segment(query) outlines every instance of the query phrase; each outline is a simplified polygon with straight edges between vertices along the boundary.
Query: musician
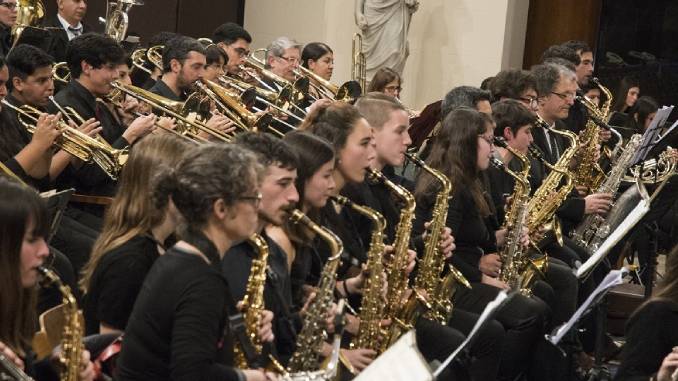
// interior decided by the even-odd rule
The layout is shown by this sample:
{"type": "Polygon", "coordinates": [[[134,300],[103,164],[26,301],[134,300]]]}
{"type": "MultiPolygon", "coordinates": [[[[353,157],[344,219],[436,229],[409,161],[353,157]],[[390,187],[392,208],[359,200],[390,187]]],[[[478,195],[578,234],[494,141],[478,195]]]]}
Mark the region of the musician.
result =
{"type": "MultiPolygon", "coordinates": [[[[263,169],[257,162],[256,156],[243,148],[233,144],[205,144],[186,154],[174,171],[168,171],[159,178],[154,194],[170,197],[186,224],[180,240],[154,263],[145,280],[127,326],[120,356],[117,362],[117,380],[144,380],[200,380],[209,379],[232,380],[266,380],[270,378],[261,370],[239,370],[230,366],[232,362],[233,334],[228,326],[228,316],[238,312],[226,281],[222,276],[220,263],[224,255],[233,244],[248,237],[255,231],[258,222],[257,211],[260,202],[259,183],[263,169]]],[[[259,326],[259,335],[264,343],[273,340],[269,315],[259,326]]]]}
{"type": "MultiPolygon", "coordinates": [[[[528,149],[533,140],[531,131],[536,119],[533,113],[518,101],[508,99],[496,102],[492,105],[495,127],[494,132],[495,136],[504,138],[510,148],[527,157],[530,162],[530,171],[529,180],[532,194],[538,189],[544,177],[544,169],[540,163],[528,154],[528,149]]],[[[578,282],[571,269],[566,263],[552,257],[549,258],[544,280],[551,289],[547,289],[541,281],[537,282],[533,290],[536,295],[549,304],[553,312],[552,326],[557,326],[568,320],[575,311],[577,306],[578,282]]],[[[506,198],[514,192],[515,180],[502,170],[493,167],[488,169],[488,176],[490,181],[491,195],[500,223],[504,223],[505,206],[506,198]]],[[[522,173],[522,162],[507,149],[502,147],[495,147],[495,157],[502,161],[507,168],[517,173],[522,173]]],[[[544,252],[551,253],[550,248],[544,252]]],[[[496,272],[490,271],[496,276],[496,272]]]]}
{"type": "MultiPolygon", "coordinates": [[[[287,211],[298,202],[299,196],[295,187],[296,174],[299,163],[296,153],[283,141],[270,135],[250,132],[237,135],[236,144],[252,151],[259,157],[259,161],[265,168],[260,190],[262,196],[259,208],[259,223],[255,232],[265,239],[269,247],[267,276],[264,291],[266,309],[271,310],[275,316],[273,330],[276,338],[275,343],[279,358],[285,365],[295,349],[296,330],[300,325],[299,315],[293,313],[291,284],[286,253],[267,234],[266,226],[281,226],[288,216],[287,211]]],[[[245,295],[252,262],[258,255],[250,242],[243,242],[231,248],[224,257],[222,264],[222,272],[227,281],[236,300],[242,300],[245,295]]]]}
{"type": "MultiPolygon", "coordinates": [[[[37,267],[44,265],[49,253],[46,241],[49,230],[49,220],[44,202],[37,193],[29,188],[0,176],[0,243],[0,267],[2,287],[0,287],[0,353],[4,355],[19,368],[24,370],[27,374],[40,380],[57,380],[56,369],[52,368],[49,361],[35,362],[35,356],[31,348],[31,341],[37,324],[36,307],[38,275],[37,267]]],[[[82,381],[94,379],[94,372],[92,364],[89,360],[89,352],[84,350],[80,362],[80,371],[78,379],[82,381]]]]}
{"type": "Polygon", "coordinates": [[[402,83],[400,75],[394,70],[389,68],[383,67],[376,71],[370,83],[368,92],[382,92],[392,97],[399,98],[402,87],[402,83]]]}
{"type": "Polygon", "coordinates": [[[132,147],[127,163],[123,169],[116,194],[106,213],[103,228],[83,272],[80,285],[85,295],[83,308],[87,334],[120,332],[124,331],[136,299],[147,273],[157,258],[164,253],[168,239],[175,231],[179,218],[178,213],[167,195],[156,194],[152,197],[156,179],[160,173],[174,168],[192,145],[172,134],[152,134],[142,139],[132,147]]]}
{"type": "Polygon", "coordinates": [[[576,52],[580,59],[580,63],[576,67],[577,81],[580,87],[582,87],[588,84],[593,75],[594,69],[594,63],[593,52],[590,46],[586,42],[578,40],[571,40],[562,44],[563,46],[568,47],[576,52]]]}
{"type": "Polygon", "coordinates": [[[206,63],[203,78],[212,81],[218,81],[218,78],[225,75],[228,61],[228,55],[220,48],[216,45],[212,44],[205,48],[206,63]]]}
{"type": "Polygon", "coordinates": [[[632,76],[625,76],[620,82],[614,96],[615,100],[612,106],[612,111],[629,114],[629,112],[635,104],[640,94],[640,84],[638,79],[632,76]]]}
{"type": "MultiPolygon", "coordinates": [[[[295,73],[301,61],[301,47],[303,46],[291,38],[282,36],[276,39],[269,44],[266,50],[266,68],[281,77],[289,81],[294,81],[295,77],[295,73]]],[[[274,85],[274,83],[269,83],[269,85],[274,85]]],[[[264,82],[268,79],[264,78],[264,82]]]]}
{"type": "Polygon", "coordinates": [[[513,99],[521,102],[530,110],[534,112],[538,111],[538,105],[535,79],[529,71],[514,69],[510,70],[503,70],[496,75],[490,85],[489,90],[493,97],[494,101],[499,101],[507,99],[513,99]]]}
{"type": "MultiPolygon", "coordinates": [[[[142,70],[135,70],[132,77],[134,85],[147,89],[152,88],[156,81],[162,74],[162,68],[157,67],[154,63],[147,59],[145,59],[143,66],[152,72],[150,75],[146,72],[142,70]]],[[[156,46],[163,46],[170,40],[178,36],[178,34],[173,32],[163,31],[156,34],[149,39],[147,46],[148,48],[156,46]]]]}
{"type": "Polygon", "coordinates": [[[0,54],[4,57],[8,54],[13,44],[12,28],[15,24],[17,19],[17,0],[3,0],[0,4],[0,54]]]}
{"type": "Polygon", "coordinates": [[[82,23],[87,11],[87,4],[86,0],[56,0],[58,10],[57,14],[45,20],[44,26],[50,29],[51,39],[48,52],[54,58],[55,62],[62,62],[67,60],[66,50],[69,41],[82,34],[95,31],[90,26],[82,23]]]}
{"type": "MultiPolygon", "coordinates": [[[[7,136],[3,139],[7,149],[5,153],[17,155],[7,165],[25,181],[41,191],[53,190],[53,180],[64,172],[72,171],[82,164],[80,160],[62,150],[53,151],[53,139],[51,144],[45,144],[41,150],[35,150],[34,140],[41,138],[45,126],[40,120],[37,124],[37,131],[31,137],[18,119],[17,114],[11,107],[5,106],[2,112],[6,121],[4,131],[7,136]]],[[[54,89],[52,77],[52,58],[40,49],[30,45],[20,44],[13,49],[7,60],[11,91],[5,100],[16,107],[25,105],[44,110],[48,104],[54,89]]],[[[61,219],[60,226],[51,242],[54,247],[66,254],[77,273],[86,262],[98,233],[90,224],[78,222],[74,217],[79,217],[68,207],[61,219]]],[[[92,136],[101,130],[93,119],[79,128],[79,130],[92,136]]],[[[58,135],[55,124],[59,117],[45,115],[42,119],[51,123],[52,132],[58,135]]]]}
{"type": "Polygon", "coordinates": [[[666,273],[654,295],[636,310],[627,322],[625,334],[626,340],[621,357],[621,364],[613,380],[618,381],[645,380],[672,381],[676,377],[672,377],[678,365],[676,347],[678,347],[678,331],[674,330],[678,321],[678,299],[677,294],[678,258],[678,247],[674,246],[673,250],[667,255],[666,273]]]}
{"type": "Polygon", "coordinates": [[[213,31],[212,39],[214,43],[226,52],[228,56],[227,65],[227,73],[230,75],[237,75],[240,71],[240,66],[244,64],[247,57],[250,53],[250,45],[253,39],[248,32],[243,28],[235,23],[230,22],[221,25],[213,31]]]}
{"type": "MultiPolygon", "coordinates": [[[[75,38],[69,42],[67,53],[67,62],[72,78],[68,85],[54,97],[57,103],[63,107],[70,107],[85,120],[95,118],[101,125],[101,136],[114,148],[122,149],[153,130],[155,119],[153,115],[137,117],[129,126],[122,126],[101,100],[112,90],[111,82],[117,80],[119,74],[117,66],[124,62],[125,54],[121,47],[109,37],[92,33],[87,33],[75,38]]],[[[84,165],[72,173],[65,173],[58,179],[61,187],[74,187],[78,193],[93,195],[113,195],[114,182],[94,163],[84,165]]],[[[100,207],[79,206],[101,216],[102,212],[100,207]]],[[[52,114],[60,111],[56,104],[50,104],[47,109],[52,114]]]]}
{"type": "MultiPolygon", "coordinates": [[[[355,106],[370,124],[373,129],[375,140],[376,157],[372,164],[372,168],[381,172],[394,183],[413,191],[414,183],[395,174],[394,167],[402,165],[405,159],[404,154],[411,142],[407,131],[409,118],[404,106],[393,97],[374,91],[358,99],[355,106]]],[[[468,369],[472,380],[496,380],[504,331],[500,324],[494,320],[483,328],[470,348],[473,360],[468,369]]],[[[355,202],[371,207],[381,213],[387,219],[387,242],[394,242],[401,207],[394,200],[390,190],[382,183],[367,180],[361,184],[348,184],[341,192],[355,202]]],[[[426,358],[443,361],[455,347],[454,336],[450,338],[450,329],[422,319],[418,324],[420,348],[426,358]]],[[[478,319],[478,315],[455,308],[448,326],[454,328],[457,333],[467,335],[478,319]]],[[[454,239],[449,228],[445,227],[441,235],[440,250],[441,254],[451,256],[454,249],[454,239]]],[[[418,251],[422,251],[424,236],[412,237],[411,246],[417,246],[418,251]]],[[[363,224],[358,228],[362,232],[369,232],[369,227],[363,224]]],[[[363,242],[369,242],[369,238],[363,234],[363,242]]],[[[357,222],[356,216],[350,216],[357,222]]]]}
{"type": "MultiPolygon", "coordinates": [[[[453,183],[453,194],[450,200],[446,226],[450,227],[454,235],[457,248],[450,261],[472,284],[471,290],[459,287],[454,298],[455,307],[479,314],[501,289],[507,289],[507,285],[486,273],[494,264],[494,253],[503,245],[506,237],[506,229],[500,229],[494,215],[482,171],[487,170],[493,149],[493,123],[489,117],[475,110],[463,106],[446,115],[439,134],[432,144],[431,153],[427,161],[428,165],[446,175],[453,183]]],[[[518,375],[524,373],[537,362],[529,348],[540,342],[550,311],[546,304],[537,297],[528,298],[521,295],[517,295],[497,311],[496,319],[503,325],[507,332],[499,372],[501,379],[513,379],[518,375]]],[[[417,203],[413,231],[414,235],[423,232],[424,222],[430,220],[436,194],[435,179],[422,171],[418,176],[415,194],[417,203]]],[[[527,236],[521,239],[521,244],[527,243],[527,236]]]]}
{"type": "MultiPolygon", "coordinates": [[[[301,65],[322,78],[329,81],[333,73],[334,65],[334,54],[332,49],[327,44],[320,42],[312,42],[305,45],[301,54],[301,65]]],[[[320,99],[324,97],[314,86],[309,86],[309,94],[315,99],[320,99]]],[[[316,85],[320,85],[311,76],[310,81],[316,85]]]]}

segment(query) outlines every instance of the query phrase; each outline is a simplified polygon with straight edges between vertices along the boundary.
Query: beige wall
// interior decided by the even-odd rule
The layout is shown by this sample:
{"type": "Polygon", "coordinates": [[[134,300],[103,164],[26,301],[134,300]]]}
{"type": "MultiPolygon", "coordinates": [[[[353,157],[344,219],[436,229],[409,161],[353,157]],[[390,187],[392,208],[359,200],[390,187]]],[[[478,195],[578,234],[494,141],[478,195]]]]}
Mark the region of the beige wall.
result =
{"type": "MultiPolygon", "coordinates": [[[[529,0],[420,0],[419,11],[413,15],[410,32],[410,55],[403,74],[404,88],[402,99],[410,107],[419,108],[442,97],[452,86],[469,85],[479,86],[483,79],[496,73],[503,68],[520,67],[522,63],[529,0]]],[[[282,35],[293,37],[302,43],[321,41],[328,43],[335,52],[335,70],[332,82],[341,83],[350,78],[351,53],[351,36],[357,31],[353,17],[353,0],[246,0],[244,27],[254,36],[253,48],[265,47],[272,39],[282,35]]]]}

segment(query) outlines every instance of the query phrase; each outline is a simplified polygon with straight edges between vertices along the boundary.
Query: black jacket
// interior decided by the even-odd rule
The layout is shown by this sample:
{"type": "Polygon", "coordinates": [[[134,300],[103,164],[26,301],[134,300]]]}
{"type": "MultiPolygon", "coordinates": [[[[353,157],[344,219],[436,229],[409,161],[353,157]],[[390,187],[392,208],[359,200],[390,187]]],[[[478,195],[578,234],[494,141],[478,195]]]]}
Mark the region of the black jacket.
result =
{"type": "MultiPolygon", "coordinates": [[[[54,62],[61,62],[66,61],[66,54],[67,46],[69,41],[67,32],[63,27],[56,14],[44,20],[43,26],[49,28],[52,37],[49,46],[48,53],[54,58],[54,62]]],[[[88,25],[82,22],[83,28],[82,34],[95,31],[88,25]]]]}

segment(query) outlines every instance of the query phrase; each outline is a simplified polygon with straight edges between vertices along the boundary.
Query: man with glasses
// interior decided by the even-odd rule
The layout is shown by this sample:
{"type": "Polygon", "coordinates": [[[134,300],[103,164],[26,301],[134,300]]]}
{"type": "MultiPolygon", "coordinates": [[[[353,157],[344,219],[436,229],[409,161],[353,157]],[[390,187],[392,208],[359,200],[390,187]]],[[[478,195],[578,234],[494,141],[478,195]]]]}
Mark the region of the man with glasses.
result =
{"type": "Polygon", "coordinates": [[[250,45],[253,39],[246,30],[237,24],[229,22],[221,25],[214,31],[212,38],[213,42],[228,54],[227,69],[227,74],[232,75],[237,75],[240,71],[240,66],[244,64],[250,52],[250,45]]]}
{"type": "Polygon", "coordinates": [[[0,53],[3,57],[7,55],[12,46],[13,42],[11,31],[12,28],[16,22],[17,18],[17,5],[16,0],[1,0],[0,5],[0,53]]]}
{"type": "Polygon", "coordinates": [[[87,8],[86,0],[57,0],[58,13],[45,21],[45,26],[50,28],[50,32],[53,37],[47,52],[54,58],[55,62],[61,62],[66,60],[66,51],[67,43],[74,38],[82,34],[93,31],[90,27],[82,22],[86,14],[87,8]]]}
{"type": "Polygon", "coordinates": [[[538,112],[538,107],[536,87],[534,78],[529,71],[515,69],[513,70],[505,70],[498,73],[491,82],[489,89],[492,94],[494,101],[499,101],[507,99],[515,99],[525,105],[528,109],[534,113],[538,112]]]}
{"type": "Polygon", "coordinates": [[[293,39],[284,36],[276,39],[267,47],[266,54],[266,67],[279,76],[289,81],[293,81],[295,77],[295,72],[300,64],[301,50],[302,46],[293,39]]]}

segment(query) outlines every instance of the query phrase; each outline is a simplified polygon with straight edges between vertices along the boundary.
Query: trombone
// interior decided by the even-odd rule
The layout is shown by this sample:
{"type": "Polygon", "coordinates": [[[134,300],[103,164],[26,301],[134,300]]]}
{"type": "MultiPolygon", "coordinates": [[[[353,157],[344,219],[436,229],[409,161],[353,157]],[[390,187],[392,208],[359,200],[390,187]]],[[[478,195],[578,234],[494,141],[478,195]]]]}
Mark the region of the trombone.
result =
{"type": "Polygon", "coordinates": [[[259,129],[264,129],[270,124],[271,120],[270,114],[256,115],[251,112],[242,104],[241,100],[245,99],[241,96],[239,100],[238,95],[223,87],[214,82],[202,78],[195,82],[196,87],[210,99],[214,102],[218,109],[232,120],[241,129],[248,131],[252,128],[259,129]]]}
{"type": "Polygon", "coordinates": [[[357,82],[360,86],[361,90],[361,94],[365,94],[366,90],[366,76],[367,78],[366,69],[367,69],[366,60],[362,47],[362,35],[356,32],[353,37],[352,44],[352,65],[351,76],[352,80],[357,82]]]}
{"type": "MultiPolygon", "coordinates": [[[[63,121],[59,121],[58,125],[61,132],[61,136],[57,138],[54,144],[68,153],[81,160],[87,163],[94,161],[111,179],[116,180],[119,173],[127,160],[127,149],[118,150],[114,149],[94,138],[89,136],[70,126],[63,121]]],[[[39,116],[42,112],[29,105],[16,106],[3,99],[2,103],[17,112],[17,120],[26,128],[29,133],[34,134],[39,116]],[[26,117],[29,121],[25,120],[26,117]]]]}
{"type": "Polygon", "coordinates": [[[190,120],[186,115],[191,113],[191,106],[200,101],[194,96],[189,97],[185,102],[175,102],[148,91],[132,85],[127,85],[114,80],[111,84],[112,87],[149,105],[153,109],[159,110],[164,114],[168,115],[174,118],[187,129],[182,132],[190,137],[203,142],[205,138],[199,137],[197,131],[202,131],[220,140],[227,142],[231,142],[232,136],[212,128],[198,121],[190,120]]]}

